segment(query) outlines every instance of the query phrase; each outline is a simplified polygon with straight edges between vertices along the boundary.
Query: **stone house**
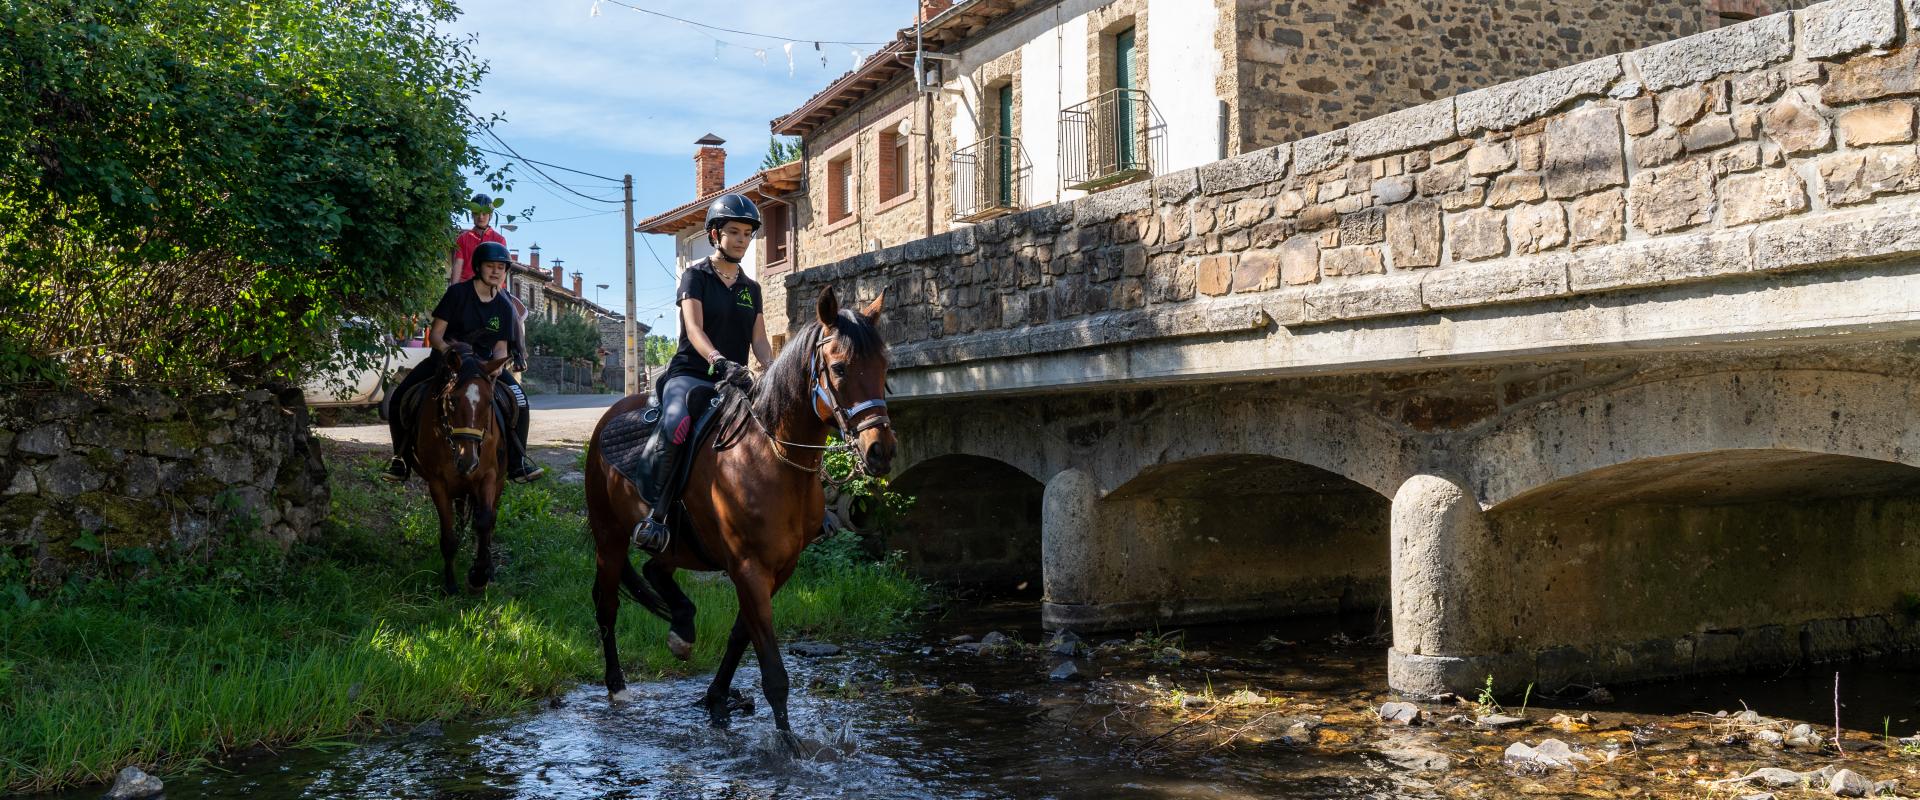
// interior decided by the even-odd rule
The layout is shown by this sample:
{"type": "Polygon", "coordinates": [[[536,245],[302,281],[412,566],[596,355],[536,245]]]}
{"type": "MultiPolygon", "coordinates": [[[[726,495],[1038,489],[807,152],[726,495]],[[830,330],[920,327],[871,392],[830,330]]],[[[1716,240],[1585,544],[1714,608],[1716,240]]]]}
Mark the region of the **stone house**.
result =
{"type": "Polygon", "coordinates": [[[793,269],[793,204],[801,183],[801,162],[792,162],[756,172],[741,182],[726,184],[724,140],[710,134],[696,141],[694,200],[639,221],[634,229],[639,233],[669,235],[674,238],[675,276],[693,262],[714,252],[705,235],[704,223],[707,206],[718,194],[735,193],[748,197],[760,211],[764,223],[741,265],[744,272],[762,284],[768,332],[776,347],[784,340],[786,328],[783,276],[793,269]]]}
{"type": "MultiPolygon", "coordinates": [[[[540,246],[534,243],[529,249],[523,263],[519,249],[510,249],[511,260],[507,290],[527,306],[529,319],[557,320],[562,315],[578,316],[594,324],[599,332],[600,361],[606,375],[624,375],[625,342],[623,332],[623,315],[586,298],[583,276],[577,272],[571,275],[571,284],[566,283],[568,276],[561,261],[556,259],[550,268],[542,268],[540,246]]],[[[648,325],[637,325],[639,337],[644,337],[649,330],[648,325]]],[[[618,382],[609,380],[610,386],[618,382]]]]}
{"type": "Polygon", "coordinates": [[[803,186],[791,202],[794,242],[787,255],[801,270],[1029,208],[1039,207],[1317,134],[1445,97],[1691,34],[1803,3],[1778,0],[1497,0],[921,0],[916,25],[771,126],[775,134],[803,137],[803,186]]]}

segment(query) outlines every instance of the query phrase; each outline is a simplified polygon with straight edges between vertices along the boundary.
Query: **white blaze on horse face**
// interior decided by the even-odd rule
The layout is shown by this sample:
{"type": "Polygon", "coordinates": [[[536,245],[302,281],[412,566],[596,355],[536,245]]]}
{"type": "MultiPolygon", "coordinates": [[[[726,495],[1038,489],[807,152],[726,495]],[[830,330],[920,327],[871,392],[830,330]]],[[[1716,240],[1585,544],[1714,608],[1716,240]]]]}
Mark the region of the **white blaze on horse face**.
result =
{"type": "Polygon", "coordinates": [[[477,408],[481,400],[480,387],[476,384],[469,384],[466,388],[466,397],[470,408],[477,408]]]}

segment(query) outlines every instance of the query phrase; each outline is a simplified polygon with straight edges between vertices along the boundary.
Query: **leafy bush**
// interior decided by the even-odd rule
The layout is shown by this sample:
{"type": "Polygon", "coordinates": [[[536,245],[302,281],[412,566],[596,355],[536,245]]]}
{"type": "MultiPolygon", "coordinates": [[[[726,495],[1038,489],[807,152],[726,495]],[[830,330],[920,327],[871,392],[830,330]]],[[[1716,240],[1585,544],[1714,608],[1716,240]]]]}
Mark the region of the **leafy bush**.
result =
{"type": "Polygon", "coordinates": [[[597,361],[599,356],[600,335],[596,326],[584,318],[570,314],[561,314],[553,323],[533,316],[526,320],[527,340],[533,354],[555,356],[570,359],[585,359],[597,361]]]}
{"type": "Polygon", "coordinates": [[[464,166],[487,172],[465,142],[481,124],[465,106],[484,70],[465,41],[439,32],[458,12],[450,0],[378,0],[316,4],[297,0],[37,0],[0,4],[0,253],[0,338],[18,349],[0,352],[0,381],[43,383],[60,376],[82,388],[130,382],[192,389],[293,380],[342,360],[332,338],[348,316],[381,322],[344,335],[353,360],[370,363],[382,328],[397,328],[401,315],[429,305],[447,253],[451,216],[465,194],[464,166]]]}

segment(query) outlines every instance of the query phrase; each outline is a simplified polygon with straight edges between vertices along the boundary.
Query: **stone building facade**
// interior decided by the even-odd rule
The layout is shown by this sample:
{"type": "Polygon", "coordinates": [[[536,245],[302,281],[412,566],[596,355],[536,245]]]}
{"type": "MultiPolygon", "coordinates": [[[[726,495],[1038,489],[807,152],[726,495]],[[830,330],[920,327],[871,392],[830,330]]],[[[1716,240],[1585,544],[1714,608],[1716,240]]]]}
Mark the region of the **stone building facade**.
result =
{"type": "Polygon", "coordinates": [[[793,207],[795,265],[802,270],[1012,212],[1072,200],[1085,194],[1328,131],[1456,94],[1669,40],[1803,3],[1798,0],[1641,0],[1627,5],[1579,0],[1415,2],[1411,0],[1273,0],[1266,2],[1163,0],[975,0],[922,3],[919,35],[927,66],[917,75],[913,29],[774,124],[774,132],[804,138],[805,180],[793,207]],[[1099,165],[1103,139],[1134,139],[1145,170],[1099,165]],[[1132,104],[1113,101],[1122,83],[1138,91],[1132,104]]]}

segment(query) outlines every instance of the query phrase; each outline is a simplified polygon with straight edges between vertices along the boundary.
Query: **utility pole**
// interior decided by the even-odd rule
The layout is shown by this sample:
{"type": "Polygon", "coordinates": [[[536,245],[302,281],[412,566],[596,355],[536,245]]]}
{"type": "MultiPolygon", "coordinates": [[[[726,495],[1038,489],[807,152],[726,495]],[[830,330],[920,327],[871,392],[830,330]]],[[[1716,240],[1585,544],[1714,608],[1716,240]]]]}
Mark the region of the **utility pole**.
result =
{"type": "Polygon", "coordinates": [[[635,277],[635,245],[633,183],[631,173],[623,176],[624,206],[626,301],[624,324],[625,352],[625,394],[631,396],[639,393],[641,388],[636,320],[637,311],[635,277]]]}

